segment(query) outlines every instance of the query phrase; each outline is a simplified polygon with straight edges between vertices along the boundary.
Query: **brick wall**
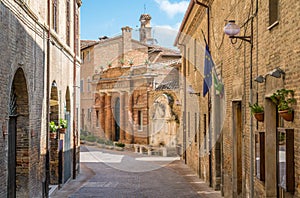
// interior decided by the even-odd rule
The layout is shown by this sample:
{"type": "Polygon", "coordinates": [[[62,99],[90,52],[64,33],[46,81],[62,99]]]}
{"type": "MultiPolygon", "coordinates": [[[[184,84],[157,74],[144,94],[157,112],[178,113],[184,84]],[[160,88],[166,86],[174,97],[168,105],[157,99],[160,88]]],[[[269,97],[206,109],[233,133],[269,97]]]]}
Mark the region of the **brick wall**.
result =
{"type": "MultiPolygon", "coordinates": [[[[46,2],[30,2],[27,7],[23,7],[15,1],[1,1],[0,6],[0,33],[2,52],[0,75],[1,84],[0,89],[4,94],[0,99],[0,108],[2,113],[0,116],[0,128],[1,134],[0,145],[0,162],[1,168],[0,197],[7,197],[7,191],[8,169],[10,166],[8,159],[8,135],[9,107],[11,90],[15,85],[15,92],[17,96],[17,113],[20,115],[17,117],[16,154],[17,167],[16,168],[17,174],[16,178],[17,184],[17,197],[21,196],[30,197],[42,197],[43,191],[42,185],[45,180],[46,130],[46,88],[45,81],[46,71],[45,67],[46,59],[46,41],[44,33],[46,31],[43,24],[37,24],[37,22],[30,13],[37,13],[40,22],[46,19],[46,2]]],[[[72,49],[66,47],[60,39],[56,38],[53,44],[53,48],[51,60],[53,67],[52,76],[57,76],[55,80],[59,83],[62,102],[65,98],[67,88],[68,86],[73,94],[73,74],[72,49]],[[55,51],[56,45],[61,45],[57,54],[55,51]],[[61,77],[56,75],[61,72],[61,77]]],[[[60,111],[62,117],[63,115],[63,106],[60,106],[60,111]]]]}
{"type": "Polygon", "coordinates": [[[43,173],[35,171],[45,165],[39,161],[41,153],[41,147],[40,143],[41,137],[41,122],[44,81],[43,66],[44,62],[42,44],[42,38],[22,24],[17,18],[21,16],[15,16],[7,6],[2,3],[0,4],[1,16],[0,23],[2,27],[0,33],[2,47],[4,53],[0,63],[2,66],[0,71],[1,75],[1,88],[4,97],[0,99],[2,114],[0,119],[1,127],[1,155],[1,160],[0,164],[3,168],[1,171],[0,196],[5,197],[7,192],[8,160],[7,162],[8,140],[8,109],[7,104],[9,104],[11,89],[15,73],[19,67],[23,72],[18,72],[15,78],[16,93],[18,97],[17,101],[19,104],[17,111],[21,116],[17,118],[18,125],[17,126],[17,169],[17,188],[18,192],[25,196],[37,197],[42,195],[42,181],[43,173]]]}
{"type": "MultiPolygon", "coordinates": [[[[264,105],[268,104],[269,96],[275,91],[280,88],[293,89],[295,92],[295,99],[299,99],[299,90],[297,84],[299,81],[299,67],[297,63],[299,60],[299,52],[298,48],[299,38],[298,34],[293,33],[298,31],[299,19],[300,2],[296,1],[279,1],[279,15],[278,24],[273,27],[269,27],[269,1],[258,1],[258,12],[255,14],[256,6],[255,0],[252,8],[250,2],[245,1],[241,2],[232,1],[225,4],[220,0],[214,1],[208,1],[210,8],[210,27],[209,38],[206,30],[207,19],[205,14],[203,14],[204,8],[198,5],[193,6],[190,16],[186,22],[184,30],[185,40],[181,38],[179,41],[187,44],[187,48],[192,48],[192,44],[188,42],[188,38],[202,40],[201,30],[204,30],[206,36],[210,43],[210,48],[218,73],[221,74],[225,86],[226,100],[226,112],[225,121],[222,130],[223,137],[222,142],[222,191],[225,197],[237,196],[240,192],[240,196],[245,197],[249,196],[251,191],[250,184],[252,179],[254,182],[254,189],[255,197],[276,196],[276,169],[271,169],[271,167],[276,167],[276,146],[270,146],[275,144],[274,140],[266,144],[266,153],[270,166],[266,168],[266,182],[262,182],[250,175],[252,166],[253,173],[255,174],[254,155],[251,163],[251,149],[254,154],[254,135],[251,143],[251,133],[253,134],[257,131],[265,131],[269,129],[271,123],[259,123],[253,120],[253,127],[251,130],[251,115],[248,106],[250,99],[250,88],[251,82],[253,87],[252,97],[252,101],[264,105]],[[242,26],[240,35],[250,35],[251,20],[247,21],[248,17],[253,14],[253,37],[252,76],[250,65],[250,43],[238,41],[233,45],[230,40],[223,32],[224,20],[236,20],[236,23],[242,26]],[[241,102],[241,113],[242,117],[241,124],[242,142],[239,148],[242,153],[241,158],[235,159],[233,147],[236,143],[233,131],[236,126],[233,126],[233,104],[238,101],[241,102]],[[240,161],[242,165],[241,174],[242,180],[242,184],[238,184],[233,176],[237,170],[233,165],[233,159],[240,161]],[[285,78],[280,78],[276,79],[266,74],[277,67],[285,71],[285,78]],[[259,75],[266,76],[266,82],[259,84],[253,81],[259,75]]],[[[299,127],[298,118],[292,122],[288,122],[281,120],[278,125],[282,127],[295,129],[295,167],[295,192],[294,197],[299,197],[299,166],[298,162],[299,156],[298,148],[299,144],[299,136],[297,133],[299,127]]],[[[190,166],[195,167],[191,160],[197,158],[197,154],[192,155],[187,155],[190,166]]],[[[295,105],[295,118],[297,118],[299,109],[299,105],[295,105]]],[[[197,87],[202,87],[201,84],[196,82],[197,87]]],[[[186,58],[192,61],[186,53],[186,58]]],[[[202,166],[206,166],[207,160],[202,166]]],[[[272,137],[266,133],[267,137],[272,137]]]]}

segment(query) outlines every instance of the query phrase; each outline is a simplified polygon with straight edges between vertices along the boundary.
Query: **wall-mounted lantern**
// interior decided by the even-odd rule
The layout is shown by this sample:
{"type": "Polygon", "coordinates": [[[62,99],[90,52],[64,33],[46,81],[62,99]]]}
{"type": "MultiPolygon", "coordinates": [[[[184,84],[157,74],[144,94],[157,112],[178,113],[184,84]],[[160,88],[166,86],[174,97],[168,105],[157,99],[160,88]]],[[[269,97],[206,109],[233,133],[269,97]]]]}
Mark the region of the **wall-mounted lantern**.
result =
{"type": "Polygon", "coordinates": [[[231,43],[234,44],[238,41],[235,40],[240,39],[247,42],[252,43],[252,37],[250,36],[235,36],[240,33],[240,28],[236,23],[235,25],[235,20],[229,20],[225,27],[224,28],[224,33],[229,36],[230,40],[231,38],[231,43]]]}

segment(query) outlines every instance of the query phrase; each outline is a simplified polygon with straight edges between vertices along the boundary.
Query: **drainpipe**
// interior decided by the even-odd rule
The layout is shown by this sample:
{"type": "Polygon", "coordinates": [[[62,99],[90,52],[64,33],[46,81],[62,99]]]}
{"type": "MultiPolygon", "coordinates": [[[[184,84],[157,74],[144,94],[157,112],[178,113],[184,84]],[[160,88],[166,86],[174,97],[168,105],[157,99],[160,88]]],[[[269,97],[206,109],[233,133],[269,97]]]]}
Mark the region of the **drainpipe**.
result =
{"type": "Polygon", "coordinates": [[[186,105],[187,99],[186,95],[187,91],[186,86],[187,85],[186,78],[187,69],[186,68],[186,45],[181,45],[184,47],[184,51],[183,74],[184,78],[183,87],[184,103],[183,118],[183,156],[185,163],[186,164],[187,164],[186,149],[186,114],[187,110],[186,105]]]}
{"type": "MultiPolygon", "coordinates": [[[[251,198],[254,197],[254,167],[253,163],[254,159],[254,153],[253,148],[254,150],[253,141],[253,116],[250,116],[250,142],[251,154],[250,152],[251,158],[250,173],[251,177],[250,182],[250,196],[251,198]]],[[[253,66],[253,29],[253,16],[251,19],[251,39],[250,58],[250,93],[249,100],[250,104],[253,104],[253,95],[252,97],[253,91],[253,84],[252,80],[253,66]]]]}
{"type": "Polygon", "coordinates": [[[76,74],[77,48],[78,37],[77,32],[76,30],[78,29],[77,24],[77,20],[80,20],[76,18],[76,10],[77,12],[76,5],[76,1],[74,0],[73,2],[74,6],[73,17],[74,23],[73,27],[74,35],[74,49],[73,68],[73,92],[74,90],[73,99],[74,108],[73,111],[73,179],[76,179],[76,160],[77,162],[76,155],[77,141],[78,135],[78,131],[76,125],[76,106],[77,108],[76,101],[76,96],[77,98],[76,91],[77,88],[76,83],[76,74]]]}
{"type": "Polygon", "coordinates": [[[49,143],[49,129],[50,115],[49,117],[50,111],[50,103],[49,105],[50,97],[50,0],[48,0],[47,5],[47,23],[48,27],[47,36],[47,53],[46,60],[47,58],[46,67],[46,146],[45,173],[46,171],[45,176],[44,197],[48,198],[49,194],[50,174],[50,162],[49,143]]]}
{"type": "MultiPolygon", "coordinates": [[[[254,14],[253,12],[253,17],[251,17],[250,25],[251,31],[251,37],[250,60],[250,92],[249,101],[252,105],[253,104],[252,99],[253,101],[253,95],[252,97],[253,91],[253,81],[252,77],[253,69],[253,43],[254,43],[253,39],[253,35],[254,31],[253,29],[254,17],[256,17],[258,12],[258,0],[256,0],[255,6],[256,6],[254,14]]],[[[251,162],[250,167],[250,197],[253,198],[254,196],[254,165],[253,163],[255,158],[254,155],[254,148],[255,146],[253,144],[254,137],[253,136],[253,116],[250,116],[250,146],[251,150],[250,155],[251,162]]],[[[251,1],[251,4],[253,10],[253,1],[251,1]]],[[[258,60],[258,54],[257,56],[257,62],[258,60]]],[[[258,32],[258,27],[257,30],[258,32]]]]}

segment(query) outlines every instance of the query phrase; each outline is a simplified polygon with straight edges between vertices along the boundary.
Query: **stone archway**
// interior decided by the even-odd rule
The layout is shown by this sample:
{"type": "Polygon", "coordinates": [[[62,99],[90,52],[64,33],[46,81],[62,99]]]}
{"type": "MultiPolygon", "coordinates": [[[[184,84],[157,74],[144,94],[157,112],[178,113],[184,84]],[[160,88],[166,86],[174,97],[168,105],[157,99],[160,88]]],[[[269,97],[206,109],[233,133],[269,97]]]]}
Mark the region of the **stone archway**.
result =
{"type": "Polygon", "coordinates": [[[8,197],[22,197],[20,196],[28,197],[29,172],[29,158],[30,160],[29,151],[29,107],[27,85],[23,70],[20,67],[16,72],[13,80],[11,89],[10,98],[9,121],[8,161],[8,197]]]}
{"type": "Polygon", "coordinates": [[[50,101],[54,102],[53,103],[53,105],[50,105],[50,121],[54,121],[57,125],[58,124],[59,118],[59,112],[58,97],[58,93],[56,81],[54,80],[52,83],[51,90],[50,101]]]}
{"type": "MultiPolygon", "coordinates": [[[[61,163],[61,160],[59,160],[58,147],[58,137],[54,138],[50,138],[50,184],[59,184],[59,180],[61,180],[62,179],[61,170],[59,170],[59,163],[61,163]]],[[[51,87],[50,98],[50,102],[52,103],[50,106],[50,121],[54,121],[57,126],[59,123],[59,112],[58,97],[58,93],[56,81],[54,80],[52,83],[51,87]]],[[[57,137],[57,132],[56,135],[57,137]]]]}

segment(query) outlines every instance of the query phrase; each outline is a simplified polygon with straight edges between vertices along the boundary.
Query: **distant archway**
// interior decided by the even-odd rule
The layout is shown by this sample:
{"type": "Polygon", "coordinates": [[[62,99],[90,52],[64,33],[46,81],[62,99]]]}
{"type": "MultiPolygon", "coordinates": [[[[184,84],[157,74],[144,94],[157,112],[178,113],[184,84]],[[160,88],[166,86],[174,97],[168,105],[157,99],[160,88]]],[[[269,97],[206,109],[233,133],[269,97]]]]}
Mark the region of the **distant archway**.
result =
{"type": "Polygon", "coordinates": [[[27,85],[23,70],[20,67],[16,72],[12,84],[10,94],[9,122],[8,139],[8,186],[7,184],[8,192],[8,197],[29,197],[28,193],[29,191],[28,187],[29,181],[29,138],[29,113],[28,96],[27,85]]]}

